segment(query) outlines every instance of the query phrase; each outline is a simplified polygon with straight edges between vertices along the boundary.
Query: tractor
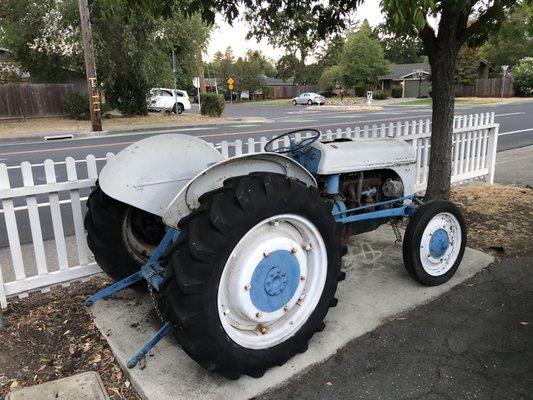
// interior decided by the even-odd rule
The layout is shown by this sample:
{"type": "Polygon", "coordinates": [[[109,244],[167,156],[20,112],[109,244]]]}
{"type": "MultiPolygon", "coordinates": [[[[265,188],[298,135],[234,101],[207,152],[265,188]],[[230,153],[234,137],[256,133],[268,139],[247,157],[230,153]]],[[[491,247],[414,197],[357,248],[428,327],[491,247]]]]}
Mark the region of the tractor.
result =
{"type": "Polygon", "coordinates": [[[414,192],[416,158],[413,146],[402,140],[391,138],[326,140],[317,129],[283,133],[267,142],[263,152],[225,158],[210,144],[196,137],[177,134],[163,134],[140,140],[121,151],[104,166],[88,199],[85,223],[88,244],[99,266],[116,282],[86,300],[87,306],[128,286],[149,292],[163,325],[150,341],[129,360],[128,367],[133,368],[161,338],[171,331],[185,352],[202,366],[229,379],[237,379],[243,374],[260,378],[268,368],[284,363],[295,354],[305,352],[313,335],[325,328],[324,320],[329,309],[337,304],[335,296],[338,283],[346,277],[340,265],[350,236],[373,230],[386,223],[392,223],[397,237],[402,238],[396,223],[407,223],[403,239],[403,259],[407,273],[421,284],[431,286],[443,284],[453,276],[461,263],[467,239],[465,221],[460,209],[451,202],[443,200],[425,201],[414,192]]]}

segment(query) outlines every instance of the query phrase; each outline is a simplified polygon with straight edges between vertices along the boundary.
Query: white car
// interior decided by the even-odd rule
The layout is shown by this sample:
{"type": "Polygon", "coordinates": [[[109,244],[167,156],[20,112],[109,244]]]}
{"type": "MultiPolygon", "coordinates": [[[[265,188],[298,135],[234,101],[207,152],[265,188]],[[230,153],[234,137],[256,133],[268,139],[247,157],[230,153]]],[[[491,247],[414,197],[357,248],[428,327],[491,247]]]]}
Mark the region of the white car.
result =
{"type": "Polygon", "coordinates": [[[148,110],[157,112],[164,111],[171,111],[180,115],[185,110],[189,110],[191,106],[187,92],[182,90],[177,90],[165,88],[154,88],[149,91],[148,110]]]}
{"type": "Polygon", "coordinates": [[[299,95],[299,96],[292,99],[292,105],[296,106],[298,104],[310,105],[314,104],[318,104],[320,105],[325,103],[325,97],[313,92],[306,92],[299,95]]]}

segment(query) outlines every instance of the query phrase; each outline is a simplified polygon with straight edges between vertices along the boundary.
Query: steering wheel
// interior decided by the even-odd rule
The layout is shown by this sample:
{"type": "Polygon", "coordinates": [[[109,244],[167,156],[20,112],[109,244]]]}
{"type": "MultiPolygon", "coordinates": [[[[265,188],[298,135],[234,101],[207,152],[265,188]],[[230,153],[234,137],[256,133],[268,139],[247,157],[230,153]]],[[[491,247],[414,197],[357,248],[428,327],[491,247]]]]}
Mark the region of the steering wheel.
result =
{"type": "Polygon", "coordinates": [[[264,147],[264,152],[272,152],[282,154],[290,153],[297,154],[303,153],[309,146],[320,138],[321,134],[319,130],[310,128],[308,129],[300,129],[284,133],[275,137],[268,141],[264,147]],[[289,137],[290,141],[290,146],[279,147],[275,149],[273,148],[273,144],[278,140],[285,137],[289,137]],[[314,135],[301,139],[297,144],[292,135],[299,132],[312,132],[314,135]]]}

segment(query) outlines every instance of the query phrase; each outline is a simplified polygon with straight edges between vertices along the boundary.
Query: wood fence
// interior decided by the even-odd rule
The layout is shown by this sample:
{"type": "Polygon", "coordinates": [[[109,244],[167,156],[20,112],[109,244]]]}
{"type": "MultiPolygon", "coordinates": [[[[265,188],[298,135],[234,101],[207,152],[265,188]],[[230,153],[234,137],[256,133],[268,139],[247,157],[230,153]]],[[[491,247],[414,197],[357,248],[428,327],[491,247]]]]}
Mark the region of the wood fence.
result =
{"type": "MultiPolygon", "coordinates": [[[[470,86],[456,85],[455,90],[456,97],[501,97],[502,93],[502,78],[481,78],[476,80],[476,85],[470,86]]],[[[514,95],[513,84],[513,80],[511,76],[507,76],[505,80],[503,91],[503,97],[509,97],[514,95]]]]}
{"type": "MultiPolygon", "coordinates": [[[[107,162],[114,156],[110,152],[105,159],[97,159],[91,154],[83,160],[75,160],[69,156],[64,162],[44,161],[45,183],[35,185],[32,167],[27,161],[16,167],[0,164],[0,201],[8,236],[11,265],[0,265],[0,307],[6,307],[8,298],[14,296],[26,296],[28,292],[36,290],[47,291],[51,286],[85,279],[101,271],[93,259],[87,246],[83,224],[82,209],[87,198],[80,195],[95,185],[98,173],[97,161],[107,162]],[[21,246],[16,212],[28,213],[32,240],[31,244],[21,246]],[[40,208],[50,209],[54,237],[53,241],[43,241],[40,208]],[[64,203],[69,203],[74,227],[74,236],[66,237],[61,207],[64,203]],[[23,179],[23,187],[11,187],[8,169],[20,168],[23,179]],[[66,165],[67,174],[66,181],[58,182],[56,168],[59,164],[66,165]],[[86,170],[79,174],[75,163],[85,164],[86,170]],[[14,200],[24,200],[24,205],[14,206],[14,200]],[[14,278],[4,282],[8,270],[14,278]],[[43,196],[49,201],[41,202],[43,196]]],[[[493,184],[498,133],[498,124],[494,123],[494,113],[457,116],[454,121],[452,159],[452,183],[458,183],[484,177],[489,183],[493,184]]],[[[343,130],[326,130],[322,135],[322,139],[359,138],[381,138],[392,137],[404,140],[416,148],[415,191],[422,191],[426,187],[429,168],[431,121],[427,119],[350,128],[343,130]]],[[[249,153],[262,152],[267,141],[266,137],[212,144],[225,158],[249,153]]],[[[275,146],[289,145],[281,139],[275,146]]]]}
{"type": "MultiPolygon", "coordinates": [[[[54,84],[13,83],[11,84],[0,84],[0,119],[19,119],[37,117],[64,116],[66,113],[64,102],[67,95],[76,92],[84,93],[84,87],[78,83],[54,84]]],[[[87,89],[85,87],[85,94],[87,89]]]]}

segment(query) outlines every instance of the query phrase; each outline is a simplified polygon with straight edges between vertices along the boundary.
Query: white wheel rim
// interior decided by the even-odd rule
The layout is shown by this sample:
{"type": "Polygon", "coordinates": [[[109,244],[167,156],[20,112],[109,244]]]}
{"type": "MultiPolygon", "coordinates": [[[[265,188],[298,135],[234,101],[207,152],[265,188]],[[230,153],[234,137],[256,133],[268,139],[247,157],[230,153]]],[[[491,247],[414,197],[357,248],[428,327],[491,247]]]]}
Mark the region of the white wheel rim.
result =
{"type": "Polygon", "coordinates": [[[448,272],[452,267],[457,259],[461,248],[462,240],[462,236],[461,227],[456,217],[449,213],[444,212],[435,215],[429,222],[423,232],[420,247],[420,257],[423,268],[430,276],[440,276],[448,272]]]}
{"type": "Polygon", "coordinates": [[[236,245],[227,261],[220,279],[217,300],[219,317],[225,331],[232,340],[243,347],[253,349],[263,349],[272,347],[285,341],[296,334],[315,309],[322,294],[327,275],[327,251],[323,238],[314,224],[304,217],[293,214],[282,214],[265,219],[252,228],[236,245]],[[299,276],[294,276],[297,270],[299,276]]]}

